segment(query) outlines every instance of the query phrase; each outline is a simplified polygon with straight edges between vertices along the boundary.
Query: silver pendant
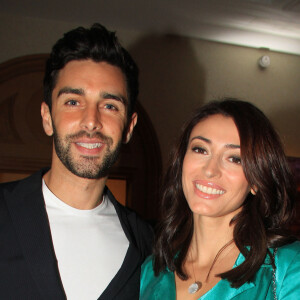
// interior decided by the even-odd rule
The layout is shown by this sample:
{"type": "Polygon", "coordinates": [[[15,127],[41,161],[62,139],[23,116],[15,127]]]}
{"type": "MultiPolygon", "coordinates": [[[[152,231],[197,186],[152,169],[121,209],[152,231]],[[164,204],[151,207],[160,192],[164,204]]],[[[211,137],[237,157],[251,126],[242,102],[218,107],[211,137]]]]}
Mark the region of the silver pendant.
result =
{"type": "Polygon", "coordinates": [[[200,290],[202,286],[202,283],[199,281],[197,281],[193,283],[189,286],[188,291],[191,294],[193,294],[200,290]]]}

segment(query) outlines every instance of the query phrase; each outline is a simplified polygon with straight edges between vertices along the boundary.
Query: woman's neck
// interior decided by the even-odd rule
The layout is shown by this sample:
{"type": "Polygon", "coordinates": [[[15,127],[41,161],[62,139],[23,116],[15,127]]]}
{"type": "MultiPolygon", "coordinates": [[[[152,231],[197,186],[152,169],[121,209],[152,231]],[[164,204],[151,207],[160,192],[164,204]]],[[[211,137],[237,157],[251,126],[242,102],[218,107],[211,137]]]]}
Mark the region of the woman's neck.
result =
{"type": "Polygon", "coordinates": [[[234,226],[230,224],[231,218],[209,218],[194,216],[194,230],[192,239],[190,247],[190,251],[194,252],[194,260],[210,260],[217,252],[220,249],[228,242],[233,239],[233,232],[234,226]]]}
{"type": "Polygon", "coordinates": [[[239,251],[233,240],[233,226],[229,226],[231,220],[206,218],[196,218],[194,221],[194,231],[190,247],[188,251],[184,266],[185,271],[189,277],[188,280],[181,280],[175,272],[176,290],[176,294],[177,300],[191,300],[198,299],[217,284],[222,279],[216,275],[231,270],[237,258],[239,251]],[[189,288],[196,283],[197,290],[195,294],[189,294],[189,288]]]}

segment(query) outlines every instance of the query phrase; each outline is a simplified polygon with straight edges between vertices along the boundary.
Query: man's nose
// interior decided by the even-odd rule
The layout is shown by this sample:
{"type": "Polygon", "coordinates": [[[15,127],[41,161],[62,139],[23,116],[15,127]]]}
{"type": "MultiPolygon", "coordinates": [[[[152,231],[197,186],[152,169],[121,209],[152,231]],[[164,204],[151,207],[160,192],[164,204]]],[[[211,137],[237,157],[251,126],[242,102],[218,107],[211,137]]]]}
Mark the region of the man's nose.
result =
{"type": "Polygon", "coordinates": [[[101,116],[101,115],[97,107],[95,106],[89,106],[85,108],[83,113],[81,123],[81,127],[85,130],[90,131],[94,131],[102,129],[101,116]]]}

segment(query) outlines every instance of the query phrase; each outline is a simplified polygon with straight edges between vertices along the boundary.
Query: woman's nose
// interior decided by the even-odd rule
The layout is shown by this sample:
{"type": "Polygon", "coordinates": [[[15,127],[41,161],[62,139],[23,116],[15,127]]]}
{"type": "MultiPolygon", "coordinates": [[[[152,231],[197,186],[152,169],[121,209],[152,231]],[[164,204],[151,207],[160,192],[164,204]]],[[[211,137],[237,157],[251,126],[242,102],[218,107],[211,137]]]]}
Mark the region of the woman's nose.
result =
{"type": "Polygon", "coordinates": [[[220,163],[218,157],[210,157],[206,162],[204,166],[204,173],[207,178],[212,178],[220,175],[221,170],[220,169],[220,163]]]}

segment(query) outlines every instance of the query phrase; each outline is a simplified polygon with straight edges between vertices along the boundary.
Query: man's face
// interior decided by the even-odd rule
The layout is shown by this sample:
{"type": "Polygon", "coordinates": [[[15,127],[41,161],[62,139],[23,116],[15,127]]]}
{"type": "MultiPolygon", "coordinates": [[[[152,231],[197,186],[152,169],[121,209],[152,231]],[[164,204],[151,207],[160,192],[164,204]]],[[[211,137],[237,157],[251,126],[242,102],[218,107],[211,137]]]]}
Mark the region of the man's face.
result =
{"type": "Polygon", "coordinates": [[[126,80],[120,69],[105,62],[94,62],[90,60],[70,61],[58,74],[57,82],[52,94],[52,111],[50,115],[47,104],[43,103],[42,108],[43,125],[46,133],[54,136],[54,152],[52,166],[63,164],[72,173],[80,177],[93,179],[107,176],[107,172],[117,159],[123,137],[125,137],[124,142],[128,142],[137,119],[136,114],[132,115],[127,127],[127,114],[128,100],[126,80]]]}

